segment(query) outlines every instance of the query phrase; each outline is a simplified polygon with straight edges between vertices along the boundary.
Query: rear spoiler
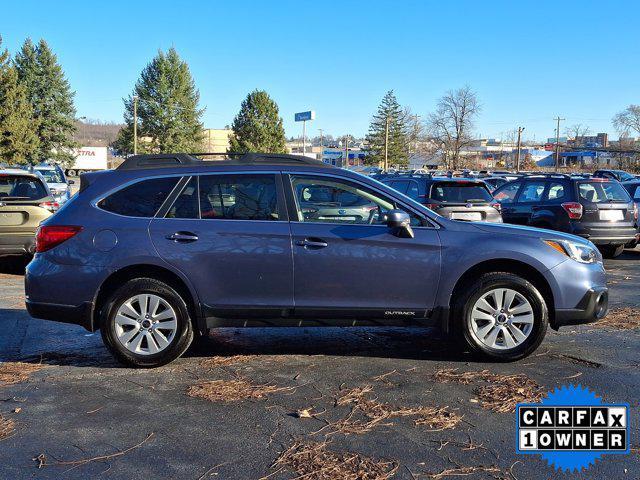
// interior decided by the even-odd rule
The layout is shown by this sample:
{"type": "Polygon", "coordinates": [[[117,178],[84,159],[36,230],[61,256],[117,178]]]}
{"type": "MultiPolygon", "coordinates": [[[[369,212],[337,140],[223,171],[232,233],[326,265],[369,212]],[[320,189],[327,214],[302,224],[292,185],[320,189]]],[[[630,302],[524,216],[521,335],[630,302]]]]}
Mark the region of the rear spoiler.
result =
{"type": "Polygon", "coordinates": [[[101,175],[105,174],[109,170],[102,170],[104,171],[88,172],[80,175],[80,184],[79,193],[81,193],[94,183],[101,175]]]}

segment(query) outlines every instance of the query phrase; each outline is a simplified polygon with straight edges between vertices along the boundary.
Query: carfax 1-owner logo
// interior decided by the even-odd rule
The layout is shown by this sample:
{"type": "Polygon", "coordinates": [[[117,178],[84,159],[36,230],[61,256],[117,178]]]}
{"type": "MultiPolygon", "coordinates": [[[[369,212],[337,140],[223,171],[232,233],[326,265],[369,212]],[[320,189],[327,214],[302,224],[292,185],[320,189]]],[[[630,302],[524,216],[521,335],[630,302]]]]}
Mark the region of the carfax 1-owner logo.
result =
{"type": "Polygon", "coordinates": [[[626,454],[630,453],[629,422],[629,404],[605,404],[599,397],[589,390],[581,386],[570,385],[553,390],[538,404],[518,404],[516,410],[516,449],[519,454],[539,454],[557,469],[570,471],[589,467],[601,456],[607,454],[626,454]]]}

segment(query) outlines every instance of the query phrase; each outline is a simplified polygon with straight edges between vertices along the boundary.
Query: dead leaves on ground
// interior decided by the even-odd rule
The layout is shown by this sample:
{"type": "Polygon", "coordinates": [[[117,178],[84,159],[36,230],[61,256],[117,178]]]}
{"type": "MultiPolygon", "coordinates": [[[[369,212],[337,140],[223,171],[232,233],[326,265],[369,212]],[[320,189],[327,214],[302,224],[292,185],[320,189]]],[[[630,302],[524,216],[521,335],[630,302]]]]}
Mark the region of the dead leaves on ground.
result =
{"type": "Polygon", "coordinates": [[[414,426],[426,426],[432,431],[438,431],[455,428],[462,421],[462,416],[449,410],[448,407],[429,407],[425,406],[411,407],[394,406],[387,403],[383,403],[368,396],[374,389],[370,386],[357,387],[342,391],[340,396],[336,399],[335,406],[352,406],[351,412],[345,417],[322,428],[330,427],[333,433],[352,434],[363,434],[377,426],[390,425],[389,420],[393,418],[404,417],[414,417],[414,426]]]}
{"type": "Polygon", "coordinates": [[[200,362],[200,366],[206,368],[213,368],[218,367],[229,366],[249,361],[257,357],[256,355],[233,355],[229,356],[215,356],[207,358],[200,362]]]}
{"type": "Polygon", "coordinates": [[[41,364],[18,362],[2,362],[0,365],[0,387],[20,383],[25,381],[29,378],[31,374],[40,370],[45,366],[41,364]]]}
{"type": "Polygon", "coordinates": [[[433,375],[434,380],[443,383],[453,383],[468,384],[475,381],[485,382],[489,384],[477,386],[474,391],[480,401],[483,408],[499,413],[514,412],[518,403],[536,403],[540,401],[545,393],[545,389],[535,381],[523,374],[509,375],[494,374],[486,370],[475,372],[459,372],[457,368],[440,370],[433,375]]]}
{"type": "Polygon", "coordinates": [[[279,456],[271,468],[287,469],[297,474],[299,478],[304,478],[308,480],[386,480],[394,476],[398,469],[398,465],[394,462],[388,461],[379,461],[353,452],[337,452],[327,449],[328,442],[318,443],[296,442],[279,456]]]}
{"type": "Polygon", "coordinates": [[[610,310],[606,317],[592,324],[592,328],[601,328],[613,330],[627,330],[640,329],[640,309],[631,307],[624,307],[610,310]]]}
{"type": "Polygon", "coordinates": [[[0,416],[0,441],[10,436],[14,433],[16,424],[14,421],[1,415],[0,416]]]}
{"type": "Polygon", "coordinates": [[[269,394],[285,390],[291,390],[291,387],[279,387],[267,384],[259,385],[254,385],[242,379],[234,380],[220,380],[206,381],[198,383],[189,387],[187,391],[188,396],[200,398],[215,402],[231,402],[252,399],[264,399],[269,394]]]}

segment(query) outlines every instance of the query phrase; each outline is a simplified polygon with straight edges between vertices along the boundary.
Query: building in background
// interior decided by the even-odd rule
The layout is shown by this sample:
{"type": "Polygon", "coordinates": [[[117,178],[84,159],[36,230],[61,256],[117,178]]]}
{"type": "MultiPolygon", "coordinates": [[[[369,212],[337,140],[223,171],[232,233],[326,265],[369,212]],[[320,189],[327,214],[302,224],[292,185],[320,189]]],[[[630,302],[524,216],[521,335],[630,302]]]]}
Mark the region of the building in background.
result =
{"type": "Polygon", "coordinates": [[[233,132],[231,129],[204,129],[204,153],[226,153],[230,146],[230,138],[233,132]]]}

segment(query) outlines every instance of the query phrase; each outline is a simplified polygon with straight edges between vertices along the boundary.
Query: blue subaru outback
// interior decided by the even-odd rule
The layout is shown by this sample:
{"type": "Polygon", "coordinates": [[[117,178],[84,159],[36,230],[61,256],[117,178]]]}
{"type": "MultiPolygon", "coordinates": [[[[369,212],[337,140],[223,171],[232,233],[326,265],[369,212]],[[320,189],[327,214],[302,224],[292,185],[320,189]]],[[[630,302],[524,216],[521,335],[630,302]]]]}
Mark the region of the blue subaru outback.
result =
{"type": "Polygon", "coordinates": [[[105,344],[118,360],[135,367],[155,367],[177,359],[196,337],[215,327],[288,326],[436,325],[463,341],[468,348],[495,360],[515,360],[532,353],[542,341],[548,327],[591,322],[606,315],[608,299],[602,256],[589,240],[562,233],[532,228],[447,220],[406,196],[370,178],[303,157],[269,154],[248,154],[219,161],[204,161],[187,154],[130,156],[117,170],[83,174],[79,193],[42,224],[37,235],[35,255],[26,272],[26,305],[32,317],[79,324],[90,331],[100,330],[105,344]]]}

